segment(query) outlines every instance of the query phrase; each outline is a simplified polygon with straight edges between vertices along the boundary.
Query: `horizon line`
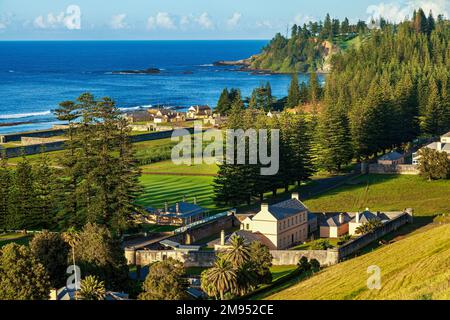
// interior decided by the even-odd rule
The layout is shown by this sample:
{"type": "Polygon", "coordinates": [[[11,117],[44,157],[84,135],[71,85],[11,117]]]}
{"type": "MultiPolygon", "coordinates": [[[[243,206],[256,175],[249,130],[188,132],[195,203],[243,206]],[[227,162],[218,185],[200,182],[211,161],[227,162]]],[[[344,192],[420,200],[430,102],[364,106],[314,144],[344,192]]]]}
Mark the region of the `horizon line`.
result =
{"type": "Polygon", "coordinates": [[[231,39],[223,39],[217,38],[219,39],[0,39],[0,42],[45,42],[43,41],[50,42],[66,42],[89,41],[119,41],[123,42],[128,41],[268,41],[272,39],[268,38],[249,38],[241,39],[243,38],[231,39]]]}

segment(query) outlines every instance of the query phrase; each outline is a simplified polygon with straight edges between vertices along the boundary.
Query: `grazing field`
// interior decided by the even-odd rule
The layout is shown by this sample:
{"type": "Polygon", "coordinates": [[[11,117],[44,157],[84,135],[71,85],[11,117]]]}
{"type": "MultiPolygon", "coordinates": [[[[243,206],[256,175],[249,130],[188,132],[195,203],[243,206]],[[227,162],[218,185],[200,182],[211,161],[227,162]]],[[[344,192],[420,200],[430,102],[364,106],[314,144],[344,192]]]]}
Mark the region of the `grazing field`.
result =
{"type": "Polygon", "coordinates": [[[431,216],[444,213],[450,213],[450,180],[433,181],[429,182],[418,176],[386,175],[366,175],[355,179],[343,186],[305,201],[309,209],[313,211],[354,211],[363,210],[366,208],[373,210],[395,211],[413,207],[415,216],[431,216]]]}
{"type": "Polygon", "coordinates": [[[268,297],[268,299],[285,300],[316,300],[325,299],[340,300],[363,299],[394,299],[409,300],[450,299],[450,224],[434,227],[426,232],[421,232],[367,254],[325,269],[316,275],[289,288],[268,297]],[[370,290],[367,286],[367,280],[370,275],[367,271],[368,266],[377,265],[381,271],[381,290],[370,290]]]}

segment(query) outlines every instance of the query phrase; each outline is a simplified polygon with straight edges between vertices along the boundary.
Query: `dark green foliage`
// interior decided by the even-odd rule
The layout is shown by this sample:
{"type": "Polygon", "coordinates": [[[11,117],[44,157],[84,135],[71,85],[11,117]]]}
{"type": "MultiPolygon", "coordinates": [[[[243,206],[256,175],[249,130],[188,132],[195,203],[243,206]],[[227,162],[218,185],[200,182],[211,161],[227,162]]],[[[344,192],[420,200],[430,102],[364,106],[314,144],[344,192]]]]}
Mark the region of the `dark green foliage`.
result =
{"type": "Polygon", "coordinates": [[[324,69],[326,56],[330,54],[328,46],[353,38],[359,33],[365,33],[368,29],[364,22],[359,22],[358,25],[350,25],[349,20],[345,19],[342,23],[337,19],[332,19],[328,13],[324,23],[311,22],[307,25],[300,26],[292,25],[290,38],[287,38],[278,33],[263,50],[261,54],[252,58],[251,67],[257,69],[270,70],[276,72],[290,73],[297,72],[309,72],[324,69]],[[324,43],[325,39],[329,43],[324,43]]]}
{"type": "Polygon", "coordinates": [[[75,262],[81,269],[82,277],[93,275],[97,276],[100,280],[105,282],[106,288],[113,290],[117,290],[126,291],[130,284],[128,277],[128,268],[124,254],[119,241],[113,238],[110,232],[104,226],[88,223],[82,230],[74,241],[75,255],[75,262]]]}
{"type": "Polygon", "coordinates": [[[0,300],[47,300],[49,297],[51,286],[48,275],[44,267],[33,255],[28,247],[15,244],[9,244],[0,249],[0,300]]]}
{"type": "Polygon", "coordinates": [[[187,282],[184,278],[185,270],[182,262],[170,258],[164,261],[154,263],[149,268],[149,272],[143,284],[143,291],[139,296],[139,300],[182,300],[187,298],[186,290],[188,286],[187,282]]]}
{"type": "Polygon", "coordinates": [[[296,73],[292,73],[292,78],[289,89],[288,94],[286,107],[288,108],[292,108],[298,106],[300,101],[301,96],[300,91],[298,80],[298,76],[296,73]]]}
{"type": "Polygon", "coordinates": [[[74,102],[69,101],[61,103],[59,109],[55,111],[58,119],[69,121],[68,139],[64,155],[61,161],[63,166],[61,180],[61,205],[58,216],[60,225],[65,228],[72,226],[81,227],[87,222],[99,223],[106,226],[115,232],[119,232],[128,227],[129,217],[135,209],[134,200],[139,192],[138,183],[139,171],[129,139],[130,130],[120,111],[112,100],[108,98],[97,100],[90,94],[86,93],[82,95],[74,102]],[[78,121],[79,125],[73,122],[78,121]]]}
{"type": "MultiPolygon", "coordinates": [[[[250,203],[252,197],[258,197],[261,201],[265,192],[271,191],[276,194],[277,189],[281,187],[288,189],[289,185],[309,180],[314,171],[312,161],[310,140],[311,134],[304,114],[295,115],[286,113],[270,118],[259,110],[234,108],[230,115],[228,122],[228,128],[245,130],[250,129],[269,129],[268,146],[271,142],[270,129],[279,130],[279,171],[274,175],[261,175],[261,168],[265,166],[259,164],[236,164],[236,144],[234,155],[234,164],[224,163],[219,166],[218,174],[214,181],[215,189],[215,199],[217,203],[236,205],[244,203],[250,203]]],[[[246,137],[246,158],[248,161],[249,147],[249,141],[246,137]]],[[[259,150],[261,141],[258,136],[256,143],[259,150]]]]}
{"type": "Polygon", "coordinates": [[[434,150],[428,148],[424,148],[419,151],[420,159],[419,163],[419,167],[420,175],[429,181],[439,179],[445,179],[450,177],[450,159],[448,159],[447,153],[434,150]]]}
{"type": "Polygon", "coordinates": [[[42,231],[44,232],[35,235],[29,245],[33,255],[44,267],[49,277],[50,282],[53,288],[58,289],[62,287],[66,284],[66,277],[67,279],[66,271],[68,264],[68,255],[70,250],[69,246],[58,233],[51,233],[47,231],[42,231]]]}

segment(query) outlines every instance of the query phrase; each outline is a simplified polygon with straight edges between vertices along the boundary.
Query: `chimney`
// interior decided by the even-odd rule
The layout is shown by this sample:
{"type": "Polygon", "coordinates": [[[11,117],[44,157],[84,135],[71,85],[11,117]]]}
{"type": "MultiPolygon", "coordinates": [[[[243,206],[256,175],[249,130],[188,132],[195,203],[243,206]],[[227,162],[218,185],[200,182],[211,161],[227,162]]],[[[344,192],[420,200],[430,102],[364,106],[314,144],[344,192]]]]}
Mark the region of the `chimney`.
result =
{"type": "Polygon", "coordinates": [[[268,211],[269,207],[269,204],[264,202],[262,203],[261,204],[261,211],[268,211]]]}
{"type": "Polygon", "coordinates": [[[293,199],[300,200],[299,195],[299,193],[295,192],[293,193],[292,194],[291,198],[293,199]]]}
{"type": "Polygon", "coordinates": [[[197,204],[197,199],[198,198],[194,197],[193,202],[195,204],[197,204]]]}
{"type": "Polygon", "coordinates": [[[442,151],[442,145],[444,145],[440,142],[437,142],[437,151],[442,151]]]}
{"type": "Polygon", "coordinates": [[[176,206],[176,213],[179,214],[179,210],[180,212],[179,208],[180,210],[179,205],[179,204],[177,201],[176,206]]]}
{"type": "Polygon", "coordinates": [[[358,225],[360,220],[359,218],[361,218],[359,216],[359,212],[357,212],[355,217],[356,219],[355,221],[358,225]]]}
{"type": "Polygon", "coordinates": [[[169,212],[168,211],[168,204],[169,203],[165,202],[165,213],[169,212]]]}
{"type": "Polygon", "coordinates": [[[343,224],[344,222],[344,215],[345,214],[341,213],[339,215],[339,224],[343,224]]]}
{"type": "Polygon", "coordinates": [[[220,241],[220,245],[223,246],[225,245],[225,231],[223,230],[221,230],[220,241]]]}
{"type": "Polygon", "coordinates": [[[183,195],[183,202],[186,202],[186,197],[187,196],[183,195]]]}

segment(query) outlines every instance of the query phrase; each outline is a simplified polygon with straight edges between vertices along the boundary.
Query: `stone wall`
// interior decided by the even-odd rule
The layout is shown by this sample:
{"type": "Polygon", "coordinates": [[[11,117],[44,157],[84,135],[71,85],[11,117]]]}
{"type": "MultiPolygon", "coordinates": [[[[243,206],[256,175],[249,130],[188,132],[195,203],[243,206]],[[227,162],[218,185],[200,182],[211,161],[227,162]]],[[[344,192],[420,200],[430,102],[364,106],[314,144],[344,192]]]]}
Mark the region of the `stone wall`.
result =
{"type": "Polygon", "coordinates": [[[278,265],[296,265],[301,257],[305,256],[309,259],[317,259],[322,266],[328,266],[333,265],[338,263],[339,261],[338,251],[335,249],[330,249],[328,250],[305,250],[301,251],[297,250],[274,250],[270,251],[273,257],[272,264],[277,266],[278,265]]]}
{"type": "Polygon", "coordinates": [[[5,143],[17,141],[21,141],[22,136],[23,137],[41,137],[45,138],[62,135],[64,134],[66,130],[64,129],[51,129],[47,130],[43,130],[35,131],[24,132],[9,134],[0,135],[0,143],[5,143]]]}
{"type": "Polygon", "coordinates": [[[216,255],[214,251],[188,251],[166,250],[138,250],[134,252],[133,249],[126,248],[125,251],[125,256],[127,260],[128,264],[132,264],[137,265],[142,267],[150,264],[154,262],[163,261],[169,258],[172,258],[181,261],[185,264],[185,267],[211,267],[215,261],[216,255]]]}
{"type": "Polygon", "coordinates": [[[408,223],[412,223],[413,213],[411,209],[408,209],[405,213],[389,221],[379,228],[373,232],[367,234],[348,242],[342,246],[338,250],[339,260],[345,259],[366,246],[372,242],[382,237],[387,234],[396,230],[402,226],[408,223]]]}
{"type": "Polygon", "coordinates": [[[369,167],[368,171],[369,173],[378,174],[392,174],[413,175],[418,175],[419,171],[415,165],[408,165],[404,164],[394,165],[386,165],[375,163],[377,164],[370,164],[369,167]]]}
{"type": "Polygon", "coordinates": [[[22,137],[21,140],[21,142],[23,146],[39,144],[45,144],[49,143],[62,141],[66,140],[59,137],[22,137]]]}
{"type": "MultiPolygon", "coordinates": [[[[216,255],[215,251],[194,251],[172,250],[148,250],[144,249],[140,250],[135,250],[131,248],[125,248],[125,254],[128,264],[137,265],[143,267],[155,262],[162,261],[171,258],[184,262],[185,267],[211,267],[216,259],[216,255]]],[[[278,250],[270,251],[273,257],[272,264],[276,266],[287,265],[296,265],[303,255],[309,259],[317,259],[321,265],[326,266],[337,264],[339,262],[338,251],[332,249],[330,250],[313,250],[305,251],[283,250],[278,250]]]]}
{"type": "MultiPolygon", "coordinates": [[[[155,132],[143,134],[131,136],[130,138],[132,143],[147,141],[162,139],[169,138],[171,137],[174,130],[167,130],[169,131],[165,131],[155,132]]],[[[190,133],[191,133],[195,132],[193,128],[186,128],[190,133]]]]}
{"type": "MultiPolygon", "coordinates": [[[[11,148],[5,148],[4,151],[7,158],[11,158],[18,157],[24,155],[31,155],[40,153],[44,152],[48,152],[62,150],[64,149],[64,141],[59,141],[50,143],[29,145],[11,148]]],[[[2,153],[0,153],[0,158],[2,157],[2,153]]]]}

